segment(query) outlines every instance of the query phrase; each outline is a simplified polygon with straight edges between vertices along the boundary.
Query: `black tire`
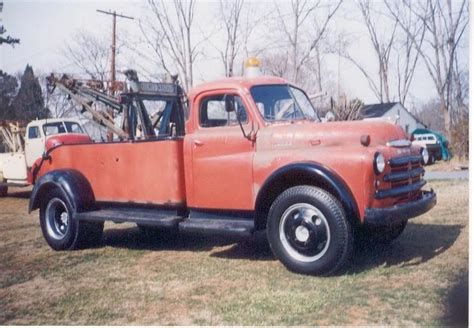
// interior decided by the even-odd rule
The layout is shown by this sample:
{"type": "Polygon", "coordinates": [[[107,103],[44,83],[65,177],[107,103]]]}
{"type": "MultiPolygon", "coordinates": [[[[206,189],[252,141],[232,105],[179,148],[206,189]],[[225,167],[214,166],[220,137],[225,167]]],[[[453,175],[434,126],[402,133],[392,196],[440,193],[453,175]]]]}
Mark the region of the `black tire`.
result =
{"type": "Polygon", "coordinates": [[[140,232],[148,238],[154,238],[158,236],[159,234],[163,232],[163,229],[158,227],[150,226],[141,224],[137,224],[137,226],[140,232]]]}
{"type": "Polygon", "coordinates": [[[45,196],[40,207],[40,223],[43,235],[49,246],[55,250],[63,250],[84,248],[98,244],[102,238],[104,222],[85,222],[72,219],[71,214],[73,213],[72,208],[62,191],[58,189],[53,189],[45,196]]]}
{"type": "Polygon", "coordinates": [[[315,275],[328,275],[336,273],[346,264],[352,252],[353,244],[353,235],[352,228],[340,203],[334,196],[322,189],[311,186],[297,186],[288,189],[278,196],[270,208],[267,225],[267,237],[271,248],[274,254],[289,270],[299,273],[315,275]]]}
{"type": "Polygon", "coordinates": [[[435,161],[433,155],[430,154],[429,157],[427,165],[431,165],[434,164],[435,161]]]}
{"type": "Polygon", "coordinates": [[[406,227],[407,223],[407,219],[399,223],[387,226],[375,227],[361,226],[358,230],[356,237],[358,243],[362,245],[367,244],[377,244],[388,245],[391,243],[401,235],[406,227]]]}
{"type": "Polygon", "coordinates": [[[8,186],[0,186],[0,198],[7,197],[8,193],[8,186]]]}

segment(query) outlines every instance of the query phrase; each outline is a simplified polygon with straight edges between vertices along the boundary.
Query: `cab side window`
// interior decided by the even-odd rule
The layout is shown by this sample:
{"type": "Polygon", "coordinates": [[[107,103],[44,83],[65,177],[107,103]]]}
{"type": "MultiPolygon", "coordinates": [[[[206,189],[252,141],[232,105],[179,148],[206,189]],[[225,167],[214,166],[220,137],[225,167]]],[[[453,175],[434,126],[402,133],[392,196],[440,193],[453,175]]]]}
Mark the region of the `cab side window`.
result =
{"type": "Polygon", "coordinates": [[[199,120],[200,126],[208,128],[213,127],[230,126],[238,124],[236,113],[239,113],[240,120],[243,124],[246,123],[248,118],[246,110],[240,97],[231,95],[217,95],[215,96],[206,97],[201,100],[199,114],[199,120]],[[226,97],[230,97],[235,111],[231,112],[227,112],[225,106],[226,97]]]}
{"type": "Polygon", "coordinates": [[[40,132],[38,127],[37,126],[33,126],[28,129],[28,139],[35,139],[40,137],[40,132]]]}

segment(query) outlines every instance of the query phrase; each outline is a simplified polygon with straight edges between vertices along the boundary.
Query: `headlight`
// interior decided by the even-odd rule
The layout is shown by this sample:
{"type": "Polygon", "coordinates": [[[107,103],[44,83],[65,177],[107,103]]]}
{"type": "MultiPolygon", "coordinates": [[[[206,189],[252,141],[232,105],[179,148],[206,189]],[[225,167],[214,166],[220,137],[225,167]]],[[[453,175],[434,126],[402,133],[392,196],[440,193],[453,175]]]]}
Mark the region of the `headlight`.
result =
{"type": "Polygon", "coordinates": [[[422,148],[421,152],[423,164],[426,165],[428,164],[429,158],[429,154],[427,149],[426,148],[422,148]]]}
{"type": "Polygon", "coordinates": [[[383,172],[385,168],[385,160],[384,156],[380,153],[376,153],[374,159],[374,168],[375,172],[377,175],[383,172]]]}

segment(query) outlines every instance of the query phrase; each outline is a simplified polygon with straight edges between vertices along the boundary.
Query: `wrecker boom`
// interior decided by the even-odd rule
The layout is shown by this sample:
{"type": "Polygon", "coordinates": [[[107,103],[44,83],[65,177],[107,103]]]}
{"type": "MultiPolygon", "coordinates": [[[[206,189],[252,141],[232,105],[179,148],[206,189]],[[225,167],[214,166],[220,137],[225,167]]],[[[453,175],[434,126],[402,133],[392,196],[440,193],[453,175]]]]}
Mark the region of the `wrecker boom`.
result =
{"type": "Polygon", "coordinates": [[[118,95],[113,95],[107,94],[106,89],[101,81],[94,80],[76,79],[64,74],[60,77],[52,73],[47,79],[48,91],[52,93],[57,88],[68,95],[72,100],[82,107],[82,113],[86,112],[90,113],[94,121],[107,128],[121,140],[134,139],[136,135],[135,129],[139,126],[143,131],[143,138],[145,139],[154,136],[153,130],[161,117],[161,113],[151,118],[141,100],[145,97],[157,100],[175,98],[176,101],[182,103],[184,94],[175,77],[171,83],[153,82],[140,82],[135,71],[131,70],[126,70],[125,74],[127,78],[126,82],[117,81],[111,89],[118,95]],[[112,110],[122,116],[122,123],[120,127],[115,124],[113,116],[106,111],[100,110],[94,104],[100,104],[112,110]],[[139,122],[135,121],[137,117],[139,122]]]}

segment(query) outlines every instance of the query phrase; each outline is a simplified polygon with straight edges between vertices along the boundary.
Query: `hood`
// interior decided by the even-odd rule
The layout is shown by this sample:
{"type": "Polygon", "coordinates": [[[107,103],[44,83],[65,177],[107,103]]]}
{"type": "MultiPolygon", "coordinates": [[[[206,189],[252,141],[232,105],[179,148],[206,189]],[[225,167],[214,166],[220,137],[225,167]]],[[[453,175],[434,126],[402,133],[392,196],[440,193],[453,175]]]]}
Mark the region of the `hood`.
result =
{"type": "Polygon", "coordinates": [[[370,146],[385,145],[387,142],[400,139],[407,139],[405,132],[398,126],[394,124],[386,122],[361,121],[328,122],[324,123],[305,121],[300,121],[292,123],[279,123],[267,126],[258,132],[257,141],[262,148],[280,149],[285,148],[301,148],[318,145],[327,146],[332,146],[352,144],[360,144],[361,135],[370,135],[370,146]]]}

